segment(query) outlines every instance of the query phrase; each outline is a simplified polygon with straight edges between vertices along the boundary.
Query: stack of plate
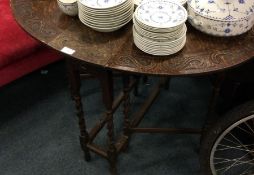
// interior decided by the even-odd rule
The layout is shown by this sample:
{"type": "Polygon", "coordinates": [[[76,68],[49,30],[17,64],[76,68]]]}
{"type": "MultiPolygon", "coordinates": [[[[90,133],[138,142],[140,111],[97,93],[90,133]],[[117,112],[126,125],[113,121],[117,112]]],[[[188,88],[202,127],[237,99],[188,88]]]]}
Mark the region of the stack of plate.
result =
{"type": "Polygon", "coordinates": [[[87,26],[97,31],[104,32],[111,32],[119,29],[126,24],[132,19],[134,7],[132,0],[95,0],[97,1],[91,0],[78,0],[79,16],[79,20],[87,26]]]}
{"type": "Polygon", "coordinates": [[[174,1],[170,0],[151,0],[142,2],[137,8],[134,14],[133,21],[133,36],[135,45],[141,50],[149,54],[156,55],[170,55],[175,53],[181,50],[184,46],[186,42],[186,33],[187,29],[185,23],[187,19],[187,12],[184,7],[180,4],[174,1]]]}
{"type": "MultiPolygon", "coordinates": [[[[135,5],[138,5],[141,4],[143,1],[146,1],[146,0],[133,0],[133,1],[135,5]]],[[[182,5],[185,6],[187,2],[187,0],[174,0],[175,1],[181,3],[182,5]]],[[[173,1],[173,0],[172,0],[173,1]]]]}

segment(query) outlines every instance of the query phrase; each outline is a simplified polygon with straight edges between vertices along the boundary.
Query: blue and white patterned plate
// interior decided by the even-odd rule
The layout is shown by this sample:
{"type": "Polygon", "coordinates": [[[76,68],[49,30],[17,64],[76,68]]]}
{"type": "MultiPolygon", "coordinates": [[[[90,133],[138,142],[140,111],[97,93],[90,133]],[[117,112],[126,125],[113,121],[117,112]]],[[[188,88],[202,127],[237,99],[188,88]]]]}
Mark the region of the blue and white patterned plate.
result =
{"type": "Polygon", "coordinates": [[[187,19],[187,12],[183,6],[173,1],[167,0],[151,0],[149,1],[145,1],[140,4],[137,8],[135,14],[137,20],[148,26],[150,26],[156,28],[169,28],[177,26],[183,24],[187,19]]]}
{"type": "Polygon", "coordinates": [[[115,7],[120,5],[127,1],[128,0],[79,0],[80,3],[85,6],[96,9],[102,9],[115,7]]]}
{"type": "MultiPolygon", "coordinates": [[[[187,0],[171,0],[179,3],[182,5],[185,5],[187,2],[187,0]]],[[[134,4],[139,5],[144,1],[147,1],[145,0],[133,0],[134,4]]]]}

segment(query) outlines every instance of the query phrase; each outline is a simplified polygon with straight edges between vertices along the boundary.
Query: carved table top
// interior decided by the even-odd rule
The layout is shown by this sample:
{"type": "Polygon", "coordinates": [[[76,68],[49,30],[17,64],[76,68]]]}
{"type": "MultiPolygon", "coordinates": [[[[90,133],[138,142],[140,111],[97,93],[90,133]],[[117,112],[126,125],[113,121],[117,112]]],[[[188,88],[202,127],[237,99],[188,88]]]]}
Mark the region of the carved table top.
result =
{"type": "Polygon", "coordinates": [[[187,43],[183,50],[176,54],[169,56],[165,56],[161,57],[149,55],[141,51],[133,44],[132,31],[132,23],[115,32],[107,33],[100,33],[92,30],[81,23],[77,17],[70,17],[62,13],[58,8],[56,0],[11,0],[11,4],[14,15],[19,24],[32,36],[49,46],[59,51],[64,47],[68,47],[76,51],[72,56],[87,63],[93,64],[107,68],[136,73],[159,75],[179,75],[202,74],[223,70],[240,64],[250,59],[254,56],[254,28],[246,34],[237,37],[227,38],[220,38],[206,35],[196,30],[188,24],[187,43]]]}

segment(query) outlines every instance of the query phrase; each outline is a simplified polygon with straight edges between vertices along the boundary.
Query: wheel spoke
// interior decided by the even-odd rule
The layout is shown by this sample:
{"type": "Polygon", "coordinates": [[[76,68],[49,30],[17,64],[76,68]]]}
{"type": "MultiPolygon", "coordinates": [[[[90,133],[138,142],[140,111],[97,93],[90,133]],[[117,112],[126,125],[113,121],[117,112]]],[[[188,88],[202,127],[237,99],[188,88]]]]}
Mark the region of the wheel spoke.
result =
{"type": "MultiPolygon", "coordinates": [[[[225,128],[220,128],[219,127],[219,131],[223,131],[214,139],[216,139],[212,148],[210,155],[210,163],[211,173],[214,175],[250,175],[250,174],[254,175],[254,114],[243,117],[239,116],[238,120],[228,118],[228,124],[225,123],[225,128]]],[[[216,126],[220,127],[220,125],[216,126]]]]}
{"type": "Polygon", "coordinates": [[[246,122],[243,123],[249,128],[249,129],[252,133],[253,136],[254,132],[253,128],[251,128],[251,126],[246,122]]]}
{"type": "MultiPolygon", "coordinates": [[[[243,175],[248,172],[248,171],[253,169],[254,168],[254,164],[249,164],[252,166],[248,166],[250,167],[243,172],[244,173],[242,173],[238,175],[243,175]]],[[[222,167],[224,168],[217,169],[216,172],[219,172],[224,170],[228,167],[222,167]]],[[[223,172],[222,171],[222,175],[226,172],[227,171],[223,172]]],[[[236,166],[237,166],[241,164],[237,164],[236,166]]]]}
{"type": "Polygon", "coordinates": [[[230,132],[229,134],[243,147],[246,148],[242,142],[235,136],[230,132]]]}
{"type": "Polygon", "coordinates": [[[239,126],[236,127],[243,131],[252,136],[254,136],[254,134],[239,126]]]}
{"type": "Polygon", "coordinates": [[[249,170],[252,170],[254,167],[254,166],[251,166],[242,173],[239,175],[248,175],[245,173],[249,173],[249,170]]]}
{"type": "Polygon", "coordinates": [[[249,152],[245,154],[241,157],[239,158],[238,158],[234,161],[235,162],[230,165],[222,169],[226,169],[221,173],[223,174],[232,168],[232,167],[241,165],[242,164],[244,163],[238,163],[240,162],[244,162],[242,161],[241,160],[246,157],[249,153],[249,152]]]}
{"type": "Polygon", "coordinates": [[[241,161],[240,158],[233,159],[219,158],[214,158],[216,159],[220,159],[225,161],[222,161],[214,163],[215,164],[219,164],[231,162],[235,162],[238,161],[239,163],[235,165],[246,164],[254,165],[254,159],[252,159],[248,161],[241,161]],[[253,160],[253,164],[252,162],[253,160]]]}
{"type": "Polygon", "coordinates": [[[233,136],[231,137],[235,139],[234,140],[238,142],[240,146],[241,144],[243,147],[243,143],[235,136],[230,132],[229,135],[233,136]]]}
{"type": "MultiPolygon", "coordinates": [[[[247,153],[242,156],[242,157],[232,160],[233,161],[235,162],[230,165],[226,167],[222,168],[216,171],[223,171],[222,174],[223,174],[232,168],[232,167],[241,165],[243,161],[241,161],[243,158],[247,156],[250,152],[247,152],[247,153]]],[[[245,148],[244,150],[243,148],[244,152],[246,150],[246,146],[245,147],[243,143],[242,145],[242,143],[235,135],[230,132],[229,135],[231,135],[234,139],[236,141],[240,144],[240,146],[245,148]]],[[[219,145],[218,143],[217,147],[219,145]]]]}
{"type": "Polygon", "coordinates": [[[223,139],[232,143],[236,145],[239,145],[239,143],[237,143],[229,139],[227,139],[226,137],[224,138],[223,139]]]}
{"type": "Polygon", "coordinates": [[[226,148],[216,149],[216,153],[218,151],[222,151],[226,150],[233,149],[239,150],[246,151],[253,153],[254,153],[254,151],[249,149],[248,150],[248,146],[253,146],[254,144],[245,145],[241,146],[243,145],[235,146],[236,147],[227,145],[219,144],[217,145],[222,146],[226,148]]]}

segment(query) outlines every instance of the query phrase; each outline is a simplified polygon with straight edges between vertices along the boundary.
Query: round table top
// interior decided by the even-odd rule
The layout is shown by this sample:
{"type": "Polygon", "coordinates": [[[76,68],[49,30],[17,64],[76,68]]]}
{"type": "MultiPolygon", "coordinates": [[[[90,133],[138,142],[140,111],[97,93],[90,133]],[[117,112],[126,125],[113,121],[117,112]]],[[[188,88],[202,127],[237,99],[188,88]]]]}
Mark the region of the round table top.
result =
{"type": "Polygon", "coordinates": [[[11,6],[15,17],[17,21],[30,35],[56,50],[60,51],[65,47],[71,48],[75,51],[72,55],[72,57],[83,61],[88,64],[92,64],[111,69],[136,73],[156,75],[172,75],[177,76],[181,75],[202,74],[220,71],[233,67],[249,60],[254,56],[254,27],[247,33],[240,36],[226,38],[210,36],[200,32],[188,25],[187,42],[183,50],[173,55],[160,57],[149,55],[139,50],[133,43],[132,30],[132,22],[117,31],[109,33],[103,33],[97,32],[82,24],[77,17],[71,17],[62,13],[58,7],[56,0],[11,0],[11,6]]]}

